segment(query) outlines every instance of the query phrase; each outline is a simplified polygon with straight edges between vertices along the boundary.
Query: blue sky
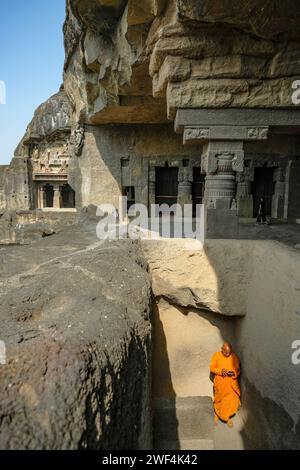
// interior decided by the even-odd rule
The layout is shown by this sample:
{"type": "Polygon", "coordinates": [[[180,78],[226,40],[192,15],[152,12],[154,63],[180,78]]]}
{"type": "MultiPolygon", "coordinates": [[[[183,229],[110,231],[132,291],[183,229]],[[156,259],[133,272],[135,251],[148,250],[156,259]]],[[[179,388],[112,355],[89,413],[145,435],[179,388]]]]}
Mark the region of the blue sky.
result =
{"type": "Polygon", "coordinates": [[[4,81],[6,85],[6,105],[0,104],[0,164],[6,164],[10,162],[15,148],[24,134],[27,126],[30,121],[37,106],[57,92],[62,82],[63,65],[64,57],[62,28],[65,17],[65,0],[29,0],[25,2],[21,0],[1,2],[0,11],[0,81],[4,81]]]}

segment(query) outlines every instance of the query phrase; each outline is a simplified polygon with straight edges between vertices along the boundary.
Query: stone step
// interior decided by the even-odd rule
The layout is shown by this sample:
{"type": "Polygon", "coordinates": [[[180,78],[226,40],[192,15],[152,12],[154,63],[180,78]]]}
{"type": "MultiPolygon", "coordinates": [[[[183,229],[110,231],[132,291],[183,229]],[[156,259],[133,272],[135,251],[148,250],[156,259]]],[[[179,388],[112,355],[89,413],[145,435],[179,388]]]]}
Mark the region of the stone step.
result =
{"type": "Polygon", "coordinates": [[[188,397],[162,398],[154,400],[154,441],[155,449],[169,449],[171,450],[178,449],[182,450],[187,449],[201,450],[213,448],[213,405],[211,397],[199,396],[197,397],[188,397]]]}

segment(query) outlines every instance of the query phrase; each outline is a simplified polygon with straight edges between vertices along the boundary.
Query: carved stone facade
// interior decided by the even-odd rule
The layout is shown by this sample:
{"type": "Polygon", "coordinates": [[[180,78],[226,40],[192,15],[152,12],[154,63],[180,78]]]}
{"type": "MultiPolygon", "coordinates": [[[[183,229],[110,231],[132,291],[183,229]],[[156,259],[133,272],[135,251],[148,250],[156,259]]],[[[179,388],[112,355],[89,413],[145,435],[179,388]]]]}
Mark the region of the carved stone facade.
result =
{"type": "MultiPolygon", "coordinates": [[[[43,210],[47,209],[58,210],[75,208],[75,194],[69,183],[69,168],[73,153],[73,148],[70,143],[71,129],[70,117],[72,109],[63,88],[59,92],[37,108],[23,138],[17,148],[11,164],[5,171],[5,182],[0,201],[0,209],[39,209],[43,210]]],[[[82,145],[78,130],[76,141],[79,150],[82,145]]]]}
{"type": "MultiPolygon", "coordinates": [[[[175,125],[176,132],[183,132],[183,144],[199,142],[199,154],[202,146],[201,166],[202,172],[206,174],[204,203],[206,207],[206,226],[207,234],[213,238],[226,236],[233,237],[238,236],[238,222],[239,218],[253,219],[257,213],[259,201],[263,196],[265,207],[265,214],[268,218],[284,220],[288,218],[289,195],[288,186],[289,177],[287,169],[290,160],[278,152],[270,156],[267,144],[270,139],[270,131],[282,133],[291,131],[292,127],[297,134],[297,113],[287,111],[249,110],[200,110],[178,110],[175,125]],[[257,154],[249,155],[244,151],[247,143],[247,151],[255,145],[257,154]]],[[[293,159],[297,158],[296,152],[293,159]]]]}
{"type": "Polygon", "coordinates": [[[32,204],[34,208],[43,209],[55,209],[55,210],[75,208],[75,198],[74,191],[69,187],[68,180],[68,171],[71,158],[70,145],[67,139],[67,135],[65,133],[55,136],[54,141],[45,140],[40,143],[29,143],[29,159],[32,176],[32,204]]]}

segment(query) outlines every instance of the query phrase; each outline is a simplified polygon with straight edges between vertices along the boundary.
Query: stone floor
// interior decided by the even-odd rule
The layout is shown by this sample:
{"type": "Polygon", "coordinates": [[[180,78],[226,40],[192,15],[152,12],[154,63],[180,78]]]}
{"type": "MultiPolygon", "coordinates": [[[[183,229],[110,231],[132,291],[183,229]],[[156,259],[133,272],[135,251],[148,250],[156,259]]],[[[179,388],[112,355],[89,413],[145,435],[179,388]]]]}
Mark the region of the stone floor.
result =
{"type": "Polygon", "coordinates": [[[266,240],[275,240],[286,244],[295,248],[300,249],[300,224],[285,224],[281,223],[267,224],[246,224],[242,223],[244,224],[239,224],[239,239],[266,240]]]}
{"type": "Polygon", "coordinates": [[[218,425],[214,427],[214,444],[215,450],[244,450],[244,444],[241,432],[243,429],[243,423],[241,417],[242,416],[238,413],[233,419],[234,424],[233,428],[229,428],[224,422],[219,421],[218,425]]]}

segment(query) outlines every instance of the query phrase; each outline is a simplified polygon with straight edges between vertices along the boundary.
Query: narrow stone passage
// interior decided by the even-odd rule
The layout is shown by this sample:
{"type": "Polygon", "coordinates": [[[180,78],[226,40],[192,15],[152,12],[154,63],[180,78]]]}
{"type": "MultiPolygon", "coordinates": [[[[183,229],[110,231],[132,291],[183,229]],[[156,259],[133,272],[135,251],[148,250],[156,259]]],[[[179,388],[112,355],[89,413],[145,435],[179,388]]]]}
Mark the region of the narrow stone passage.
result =
{"type": "Polygon", "coordinates": [[[242,418],[240,413],[238,412],[236,416],[233,419],[234,427],[230,428],[225,424],[221,422],[214,428],[214,446],[215,450],[244,450],[245,447],[243,441],[241,433],[243,429],[243,423],[242,418]]]}
{"type": "Polygon", "coordinates": [[[298,445],[297,434],[294,430],[292,416],[297,423],[297,408],[286,411],[291,402],[297,399],[298,375],[288,355],[297,326],[295,291],[298,292],[299,267],[298,260],[298,250],[275,241],[245,240],[220,240],[208,241],[203,250],[190,250],[182,239],[166,242],[142,242],[143,252],[149,265],[155,302],[152,316],[153,332],[153,375],[152,393],[154,404],[154,445],[156,449],[208,449],[225,450],[293,448],[298,445]],[[242,391],[242,406],[233,420],[234,427],[230,428],[221,421],[215,426],[213,420],[213,378],[210,374],[210,363],[213,354],[220,349],[224,341],[230,342],[241,363],[240,383],[242,391]],[[284,363],[288,376],[286,394],[278,393],[282,384],[278,387],[278,363],[284,363]],[[269,327],[272,320],[274,325],[278,325],[275,342],[269,327]],[[282,311],[288,312],[291,324],[283,323],[282,311]],[[282,305],[282,298],[289,299],[289,304],[282,305]],[[275,270],[279,262],[281,269],[280,274],[275,270]],[[274,353],[280,361],[274,361],[274,353]],[[276,427],[272,425],[275,416],[276,427]],[[271,389],[269,383],[274,385],[271,389]]]}

